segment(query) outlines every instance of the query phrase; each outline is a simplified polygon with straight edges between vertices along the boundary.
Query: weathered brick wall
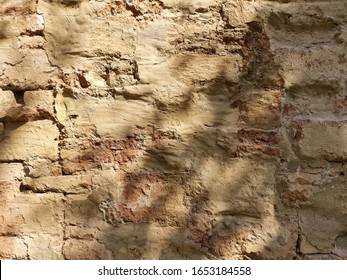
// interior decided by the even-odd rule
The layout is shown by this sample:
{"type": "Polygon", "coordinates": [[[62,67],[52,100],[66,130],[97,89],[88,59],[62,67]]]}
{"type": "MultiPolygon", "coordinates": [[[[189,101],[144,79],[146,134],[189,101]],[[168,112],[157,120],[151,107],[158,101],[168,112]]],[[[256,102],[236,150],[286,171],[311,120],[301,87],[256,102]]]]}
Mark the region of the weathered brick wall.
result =
{"type": "Polygon", "coordinates": [[[21,259],[238,259],[347,258],[347,88],[347,0],[321,1],[157,0],[0,0],[0,258],[21,259]]]}

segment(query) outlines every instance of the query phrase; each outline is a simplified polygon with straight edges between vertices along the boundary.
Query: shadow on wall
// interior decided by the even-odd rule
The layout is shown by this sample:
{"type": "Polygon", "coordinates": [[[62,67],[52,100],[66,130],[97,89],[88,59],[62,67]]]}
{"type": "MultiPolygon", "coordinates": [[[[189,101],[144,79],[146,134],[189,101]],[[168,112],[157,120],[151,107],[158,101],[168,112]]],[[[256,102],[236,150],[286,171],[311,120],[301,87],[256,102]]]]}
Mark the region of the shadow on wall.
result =
{"type": "MultiPolygon", "coordinates": [[[[128,137],[125,141],[139,142],[146,151],[141,157],[135,158],[139,165],[137,171],[126,168],[118,187],[122,192],[110,196],[102,202],[103,216],[108,223],[117,227],[105,227],[97,239],[107,248],[113,259],[139,258],[178,259],[230,258],[253,259],[293,258],[296,252],[297,228],[289,212],[280,217],[274,208],[280,204],[275,185],[275,178],[279,168],[281,133],[279,129],[281,116],[280,103],[283,81],[278,74],[279,70],[274,62],[268,39],[260,23],[254,21],[247,24],[247,31],[235,43],[228,27],[218,35],[227,44],[239,44],[240,50],[231,52],[224,57],[203,53],[207,50],[182,50],[182,57],[177,56],[174,72],[178,79],[190,85],[190,89],[183,94],[182,102],[167,104],[155,101],[157,108],[156,121],[146,128],[151,132],[140,128],[139,133],[128,137]],[[203,71],[211,72],[208,78],[196,78],[194,71],[208,61],[203,71]],[[167,130],[168,119],[165,114],[169,115],[170,121],[179,123],[176,130],[167,130]],[[282,226],[290,222],[295,226],[287,228],[282,226]],[[235,70],[237,64],[242,64],[240,72],[235,70]]],[[[93,220],[94,211],[85,214],[85,220],[93,220]]],[[[71,258],[81,258],[77,251],[71,258]]],[[[129,127],[129,135],[133,134],[133,127],[129,127]]],[[[88,201],[89,207],[96,207],[88,201]]]]}
{"type": "MultiPolygon", "coordinates": [[[[81,255],[84,240],[77,245],[68,240],[64,243],[63,254],[67,258],[113,258],[117,259],[142,258],[174,259],[179,258],[201,259],[208,258],[277,258],[279,250],[292,252],[280,254],[282,258],[291,258],[296,246],[296,235],[281,227],[286,223],[285,217],[278,217],[274,208],[277,201],[274,179],[278,168],[280,133],[278,129],[280,114],[280,102],[282,82],[272,56],[269,43],[262,26],[257,22],[250,22],[242,38],[233,39],[233,28],[227,25],[218,37],[225,45],[234,44],[240,46],[240,50],[230,51],[224,59],[199,48],[192,50],[182,48],[182,56],[176,56],[174,74],[178,79],[190,85],[180,102],[168,104],[156,102],[157,120],[134,136],[129,137],[124,141],[147,142],[142,147],[146,152],[139,158],[135,158],[139,165],[136,172],[127,167],[120,175],[122,191],[96,205],[93,202],[94,192],[80,205],[72,200],[71,205],[82,209],[84,220],[75,222],[69,215],[69,209],[65,209],[65,215],[71,220],[68,226],[75,228],[84,223],[85,236],[93,235],[93,229],[89,222],[97,215],[102,216],[109,223],[98,226],[97,242],[91,242],[91,256],[81,255]],[[211,73],[196,78],[194,71],[199,71],[204,60],[211,73]],[[167,129],[168,117],[178,121],[178,131],[167,129]],[[264,102],[270,106],[261,109],[264,102]],[[67,250],[71,243],[72,249],[67,250]]],[[[45,20],[45,33],[49,60],[54,65],[78,69],[80,61],[76,58],[84,53],[82,36],[88,29],[87,18],[82,2],[41,1],[39,7],[43,12],[45,20]]],[[[73,229],[69,237],[74,237],[73,229]]],[[[38,214],[43,221],[47,219],[38,214]]],[[[32,209],[31,214],[38,212],[32,209]]]]}
{"type": "MultiPolygon", "coordinates": [[[[281,228],[285,218],[279,221],[274,208],[276,201],[275,178],[280,152],[278,147],[280,136],[276,126],[260,131],[262,125],[267,126],[269,119],[261,120],[256,118],[273,118],[260,111],[260,116],[247,116],[253,99],[259,98],[259,94],[270,95],[270,99],[279,102],[282,83],[272,59],[267,39],[259,23],[251,22],[249,31],[243,39],[245,53],[241,53],[243,65],[238,81],[234,81],[230,74],[235,66],[227,59],[217,67],[221,68],[211,80],[194,80],[191,90],[185,93],[186,100],[172,108],[159,108],[164,111],[171,111],[173,116],[182,116],[187,127],[192,126],[189,130],[191,134],[179,134],[167,144],[159,139],[157,145],[147,149],[148,156],[141,163],[141,171],[136,175],[138,179],[134,182],[132,177],[126,185],[122,205],[115,205],[117,215],[127,222],[142,223],[156,223],[165,225],[169,230],[163,241],[163,248],[157,258],[161,259],[190,258],[252,258],[276,258],[281,250],[280,258],[291,258],[295,248],[296,234],[281,228]],[[165,194],[156,199],[150,199],[150,206],[137,209],[128,209],[133,199],[140,204],[142,199],[147,196],[145,187],[150,188],[152,192],[165,194]],[[159,172],[162,181],[170,182],[173,177],[173,183],[162,190],[150,177],[157,177],[159,172]],[[277,241],[278,238],[286,238],[290,234],[293,239],[284,249],[277,241]],[[134,197],[139,191],[144,193],[134,197]]],[[[184,55],[178,62],[177,73],[182,73],[181,80],[189,71],[188,67],[194,67],[195,54],[184,55]]],[[[158,122],[153,124],[154,131],[159,133],[165,120],[159,118],[158,122]]],[[[141,236],[142,241],[155,238],[150,229],[145,236],[141,236]]],[[[280,119],[279,103],[276,105],[275,118],[280,119]]],[[[146,249],[142,248],[139,253],[140,258],[146,256],[146,249]]],[[[150,243],[147,249],[152,250],[150,243]]],[[[167,135],[173,132],[167,131],[167,135]]]]}
{"type": "Polygon", "coordinates": [[[340,2],[328,3],[321,3],[317,1],[312,3],[291,4],[281,5],[272,10],[263,11],[266,18],[266,30],[271,38],[272,48],[277,61],[281,66],[281,70],[284,81],[284,96],[282,104],[282,115],[283,137],[288,143],[283,151],[285,161],[281,164],[282,175],[278,176],[277,188],[283,204],[288,212],[292,211],[298,222],[297,257],[311,259],[334,259],[346,257],[346,251],[339,241],[346,236],[346,226],[344,214],[344,202],[339,199],[346,192],[344,187],[346,180],[344,159],[342,155],[345,151],[331,147],[343,147],[339,142],[346,138],[338,132],[345,124],[345,107],[344,78],[346,66],[346,61],[337,59],[345,54],[346,41],[341,36],[344,24],[342,19],[346,13],[346,5],[340,2]],[[335,191],[329,194],[332,184],[335,191]]]}
{"type": "MultiPolygon", "coordinates": [[[[67,146],[76,144],[79,155],[74,157],[66,152],[67,157],[58,159],[63,176],[50,178],[65,183],[75,179],[85,190],[94,184],[96,188],[87,190],[91,194],[73,194],[59,190],[59,185],[55,180],[53,190],[62,192],[56,198],[39,200],[46,194],[34,193],[47,191],[47,177],[43,178],[44,191],[38,187],[21,185],[25,195],[41,197],[37,202],[50,204],[43,214],[39,206],[31,208],[28,215],[35,215],[50,224],[48,213],[55,213],[51,208],[57,207],[61,211],[51,219],[58,224],[54,233],[48,246],[50,248],[57,238],[57,251],[62,254],[51,258],[82,259],[207,259],[290,259],[295,258],[303,241],[301,232],[298,210],[283,202],[283,192],[288,195],[287,202],[296,204],[298,192],[288,193],[288,180],[279,181],[286,176],[287,169],[297,170],[294,165],[298,162],[287,135],[288,124],[283,124],[284,82],[280,67],[276,63],[262,19],[268,14],[258,9],[258,17],[238,29],[218,6],[216,11],[221,12],[224,22],[223,28],[210,33],[196,33],[192,36],[183,34],[175,43],[176,53],[169,53],[166,58],[170,61],[172,79],[184,85],[173,94],[176,101],[160,99],[160,89],[149,99],[151,104],[140,101],[143,96],[128,94],[113,88],[107,91],[113,95],[102,96],[104,103],[95,98],[89,99],[96,104],[92,109],[97,110],[101,104],[120,100],[122,95],[127,101],[119,104],[140,110],[149,107],[155,109],[149,113],[151,121],[144,125],[126,124],[127,137],[120,139],[108,135],[104,137],[94,131],[94,135],[88,135],[77,126],[80,116],[73,114],[68,117],[72,132],[69,136],[61,123],[60,153],[67,146]],[[91,180],[83,178],[83,171],[96,172],[91,180]],[[224,45],[223,55],[217,54],[219,45],[224,45]],[[98,170],[102,174],[100,179],[96,179],[98,170]],[[92,146],[85,147],[85,142],[92,146]]],[[[82,2],[74,1],[68,7],[61,1],[38,1],[47,22],[45,32],[48,42],[49,58],[52,64],[79,71],[81,62],[88,70],[88,64],[76,57],[84,55],[83,36],[87,31],[88,13],[82,2]],[[64,26],[61,30],[55,31],[53,26],[64,26]]],[[[78,106],[85,106],[84,100],[74,96],[74,90],[65,85],[62,96],[78,106]]],[[[111,107],[110,116],[121,123],[127,116],[121,108],[111,107]]],[[[135,64],[139,73],[130,72],[142,86],[141,72],[146,66],[135,64]]],[[[92,89],[80,89],[88,96],[92,89]]],[[[95,112],[89,111],[85,114],[92,117],[95,112]]],[[[183,14],[190,12],[183,6],[183,14]]],[[[63,104],[68,111],[68,102],[63,104]]],[[[285,32],[276,29],[277,33],[285,32]]]]}

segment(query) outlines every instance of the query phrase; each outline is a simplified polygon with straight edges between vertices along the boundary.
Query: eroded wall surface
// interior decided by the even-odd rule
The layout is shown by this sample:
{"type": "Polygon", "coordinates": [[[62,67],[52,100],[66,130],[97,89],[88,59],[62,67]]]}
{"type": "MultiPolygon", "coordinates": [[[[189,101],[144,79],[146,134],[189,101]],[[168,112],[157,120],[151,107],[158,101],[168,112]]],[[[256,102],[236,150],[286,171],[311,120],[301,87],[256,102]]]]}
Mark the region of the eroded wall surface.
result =
{"type": "Polygon", "coordinates": [[[325,1],[155,0],[0,0],[0,259],[326,259],[347,258],[347,88],[347,2],[343,0],[325,1]]]}

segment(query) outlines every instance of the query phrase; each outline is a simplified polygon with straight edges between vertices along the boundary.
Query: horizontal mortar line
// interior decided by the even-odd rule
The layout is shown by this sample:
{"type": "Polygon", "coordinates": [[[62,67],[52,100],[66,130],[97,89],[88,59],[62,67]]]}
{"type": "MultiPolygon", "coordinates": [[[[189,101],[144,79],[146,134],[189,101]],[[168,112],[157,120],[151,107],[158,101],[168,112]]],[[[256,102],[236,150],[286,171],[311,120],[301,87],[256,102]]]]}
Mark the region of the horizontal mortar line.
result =
{"type": "Polygon", "coordinates": [[[345,116],[337,117],[339,116],[330,116],[324,117],[320,116],[304,115],[305,116],[301,115],[302,116],[297,116],[292,118],[288,118],[294,121],[299,120],[315,121],[319,121],[323,122],[326,121],[347,122],[347,117],[345,116]]]}
{"type": "Polygon", "coordinates": [[[41,205],[42,207],[42,202],[14,202],[6,200],[7,201],[1,201],[0,199],[0,204],[3,202],[5,202],[6,206],[8,204],[18,204],[33,205],[41,205]]]}
{"type": "Polygon", "coordinates": [[[275,43],[271,43],[271,48],[272,50],[276,55],[276,51],[283,50],[281,51],[285,50],[292,51],[292,50],[304,52],[309,52],[313,50],[326,50],[326,47],[331,47],[331,50],[335,50],[333,48],[342,46],[342,44],[323,43],[324,44],[312,44],[305,46],[276,46],[276,44],[275,43]]]}
{"type": "Polygon", "coordinates": [[[76,195],[87,194],[88,192],[89,191],[79,193],[73,192],[68,192],[51,190],[43,191],[37,190],[27,189],[25,190],[20,192],[24,194],[60,194],[65,196],[68,195],[76,195]]]}
{"type": "Polygon", "coordinates": [[[25,162],[25,160],[12,160],[14,161],[10,160],[12,161],[6,161],[8,160],[4,161],[0,160],[0,164],[10,164],[15,163],[24,164],[25,162]]]}
{"type": "Polygon", "coordinates": [[[253,132],[251,131],[262,132],[266,132],[264,133],[271,132],[278,132],[281,127],[277,127],[279,128],[269,129],[253,128],[241,128],[236,131],[237,132],[242,130],[243,131],[248,131],[253,132]]]}
{"type": "Polygon", "coordinates": [[[7,233],[9,234],[5,233],[0,233],[0,237],[14,237],[18,238],[22,238],[26,237],[22,235],[18,235],[14,233],[7,233]]]}

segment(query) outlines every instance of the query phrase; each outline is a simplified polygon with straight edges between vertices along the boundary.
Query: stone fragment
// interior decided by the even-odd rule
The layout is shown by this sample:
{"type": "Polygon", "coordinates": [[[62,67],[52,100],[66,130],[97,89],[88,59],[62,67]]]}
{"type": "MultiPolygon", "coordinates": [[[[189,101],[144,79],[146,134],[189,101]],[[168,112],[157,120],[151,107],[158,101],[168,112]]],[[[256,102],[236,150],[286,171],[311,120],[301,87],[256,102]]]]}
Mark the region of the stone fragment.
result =
{"type": "Polygon", "coordinates": [[[134,50],[135,35],[132,31],[132,25],[126,22],[119,23],[112,20],[106,21],[106,25],[104,19],[94,18],[89,24],[89,32],[86,51],[89,55],[93,55],[100,54],[121,57],[124,59],[128,59],[132,57],[134,50]],[[108,40],[104,40],[104,35],[102,35],[106,33],[113,34],[108,40]]]}
{"type": "Polygon", "coordinates": [[[222,4],[222,14],[228,25],[234,28],[247,26],[246,25],[246,24],[256,19],[258,13],[257,12],[257,8],[258,4],[254,2],[247,2],[240,0],[232,0],[222,4]]]}
{"type": "Polygon", "coordinates": [[[54,119],[54,110],[53,104],[54,100],[52,91],[26,91],[21,97],[21,102],[25,104],[18,105],[14,107],[9,110],[5,120],[8,121],[20,122],[41,120],[42,119],[54,119]]]}
{"type": "Polygon", "coordinates": [[[305,47],[314,45],[325,44],[334,40],[339,28],[339,22],[344,19],[347,11],[346,7],[342,2],[344,1],[336,1],[332,3],[322,2],[306,3],[299,6],[295,3],[289,3],[286,5],[271,6],[263,11],[267,18],[265,26],[272,42],[273,47],[279,48],[298,47],[296,46],[305,47]]]}
{"type": "Polygon", "coordinates": [[[328,83],[337,79],[344,79],[347,67],[347,60],[342,60],[338,58],[346,52],[344,46],[334,45],[328,49],[323,47],[314,48],[302,51],[303,50],[295,48],[285,49],[278,49],[275,53],[275,62],[281,66],[283,70],[283,76],[285,88],[289,88],[295,85],[308,84],[317,84],[328,83]]]}
{"type": "Polygon", "coordinates": [[[339,256],[344,258],[345,260],[347,257],[347,238],[346,233],[344,233],[340,235],[335,239],[334,247],[332,253],[339,256]]]}
{"type": "Polygon", "coordinates": [[[10,110],[7,115],[5,119],[5,121],[10,122],[20,122],[35,121],[39,119],[39,116],[38,111],[31,107],[27,107],[20,104],[17,105],[17,106],[11,109],[10,110]]]}
{"type": "MultiPolygon", "coordinates": [[[[19,51],[17,44],[15,43],[11,37],[8,39],[2,39],[2,41],[0,47],[1,52],[0,55],[0,62],[2,66],[5,63],[13,66],[21,62],[23,58],[23,54],[19,51]]],[[[7,35],[3,29],[1,32],[0,30],[0,36],[6,37],[5,38],[10,36],[8,33],[7,35]]],[[[1,73],[3,73],[5,67],[2,67],[0,74],[1,73]]],[[[0,85],[3,87],[5,85],[1,83],[0,85]]]]}
{"type": "Polygon", "coordinates": [[[346,144],[347,138],[347,122],[343,120],[342,121],[334,120],[328,121],[313,120],[311,121],[306,121],[301,125],[299,124],[294,136],[297,141],[297,145],[298,151],[301,157],[311,159],[324,159],[330,161],[345,161],[347,158],[347,148],[346,144]]]}
{"type": "Polygon", "coordinates": [[[60,166],[59,162],[51,162],[50,160],[44,159],[32,159],[24,163],[24,168],[27,175],[28,176],[34,178],[50,176],[58,176],[62,174],[61,166],[60,166]]]}
{"type": "Polygon", "coordinates": [[[40,36],[32,36],[24,35],[19,37],[19,44],[20,48],[27,48],[36,49],[40,49],[44,47],[45,41],[44,37],[40,36]]]}
{"type": "Polygon", "coordinates": [[[258,128],[263,129],[273,129],[278,127],[282,124],[280,123],[281,109],[281,93],[272,91],[267,91],[263,92],[257,92],[250,94],[246,96],[241,100],[235,102],[241,113],[240,120],[241,120],[240,124],[246,127],[258,128]]]}
{"type": "Polygon", "coordinates": [[[344,240],[343,236],[345,235],[347,227],[346,218],[346,212],[345,197],[347,196],[346,177],[340,174],[336,176],[331,176],[326,172],[324,172],[322,180],[314,187],[311,186],[312,190],[310,195],[308,196],[306,205],[304,205],[297,209],[302,237],[300,243],[299,250],[304,254],[326,253],[330,253],[335,249],[341,257],[346,257],[345,250],[339,241],[344,240]]]}
{"type": "MultiPolygon", "coordinates": [[[[227,156],[232,156],[236,154],[239,142],[238,140],[237,133],[228,127],[221,127],[217,129],[214,127],[206,127],[202,129],[198,124],[190,127],[189,126],[187,121],[187,128],[186,130],[183,124],[177,128],[177,137],[170,139],[165,139],[153,141],[153,139],[143,142],[146,149],[143,154],[139,154],[136,160],[140,169],[156,171],[157,172],[162,171],[171,173],[178,172],[184,172],[193,168],[194,168],[195,157],[208,157],[223,158],[227,156]]],[[[223,113],[223,109],[221,105],[221,116],[223,113]]],[[[203,116],[199,120],[204,121],[203,116]]],[[[198,112],[195,116],[199,116],[198,112]]]]}
{"type": "Polygon", "coordinates": [[[47,41],[47,50],[48,56],[53,65],[57,65],[66,68],[74,67],[78,69],[85,70],[88,65],[85,56],[109,55],[114,56],[128,58],[132,55],[134,50],[133,46],[134,36],[131,31],[132,27],[125,22],[120,23],[117,21],[96,17],[91,7],[90,1],[83,1],[77,5],[62,5],[59,3],[46,3],[42,1],[39,5],[39,11],[43,14],[45,21],[45,34],[47,41]],[[104,40],[104,33],[112,34],[108,40],[104,40]],[[59,29],[55,28],[59,25],[59,29]]]}
{"type": "Polygon", "coordinates": [[[15,122],[6,124],[5,138],[0,143],[0,147],[1,151],[0,156],[0,161],[27,160],[36,157],[46,158],[52,160],[58,160],[58,145],[59,129],[50,121],[45,120],[33,122],[23,123],[15,122]]]}
{"type": "Polygon", "coordinates": [[[139,39],[135,51],[135,55],[138,67],[138,77],[142,83],[147,84],[161,84],[170,78],[168,66],[168,61],[163,52],[168,46],[168,31],[169,27],[168,24],[162,21],[150,23],[146,28],[139,33],[139,39]]]}
{"type": "Polygon", "coordinates": [[[210,242],[209,246],[212,253],[219,259],[292,259],[296,253],[297,227],[292,224],[296,221],[288,215],[285,217],[276,217],[276,219],[269,217],[262,219],[256,219],[245,216],[224,215],[222,216],[217,216],[217,221],[210,238],[210,242]],[[242,240],[241,244],[238,240],[242,240]]]}
{"type": "Polygon", "coordinates": [[[154,106],[143,101],[135,100],[125,100],[121,98],[112,100],[98,99],[87,96],[83,96],[78,93],[69,93],[65,92],[59,92],[56,98],[55,107],[57,117],[60,123],[66,126],[66,131],[69,137],[76,134],[87,137],[96,133],[102,137],[120,139],[134,135],[134,129],[136,126],[141,127],[145,127],[149,124],[157,123],[159,116],[158,110],[154,106]],[[105,122],[106,118],[110,121],[105,122]],[[74,123],[73,127],[70,125],[74,123]]]}
{"type": "Polygon", "coordinates": [[[84,36],[88,30],[90,30],[90,11],[88,2],[84,1],[77,6],[73,5],[64,5],[58,1],[50,2],[40,1],[38,5],[38,12],[43,16],[45,28],[44,31],[47,42],[46,47],[48,56],[53,65],[62,67],[63,66],[68,68],[74,66],[79,69],[80,69],[85,60],[78,56],[81,55],[87,51],[87,45],[89,40],[84,36]]]}
{"type": "Polygon", "coordinates": [[[209,88],[204,89],[196,93],[192,92],[187,92],[183,96],[178,98],[178,104],[169,104],[175,108],[171,114],[170,119],[163,118],[160,123],[163,127],[165,125],[176,130],[178,134],[186,138],[186,135],[193,135],[195,132],[208,133],[209,128],[224,130],[233,132],[237,130],[237,124],[239,117],[239,110],[231,106],[228,100],[227,93],[221,94],[219,90],[214,89],[214,85],[209,88]]]}
{"type": "Polygon", "coordinates": [[[25,174],[24,172],[23,165],[19,163],[1,163],[0,166],[0,181],[13,182],[11,181],[18,180],[22,180],[25,174]]]}
{"type": "Polygon", "coordinates": [[[26,259],[27,257],[27,247],[25,243],[22,238],[17,237],[5,236],[0,236],[0,245],[1,243],[0,250],[0,260],[11,259],[11,260],[15,259],[19,260],[20,259],[26,259]]]}
{"type": "MultiPolygon", "coordinates": [[[[180,143],[173,142],[166,145],[156,145],[155,142],[153,147],[149,147],[154,144],[149,144],[147,150],[136,159],[137,164],[138,162],[139,169],[157,172],[166,172],[170,173],[179,172],[184,172],[190,169],[192,165],[193,161],[193,148],[185,146],[180,143]]],[[[202,143],[201,146],[205,146],[202,143]]]]}
{"type": "Polygon", "coordinates": [[[0,15],[4,14],[15,13],[17,14],[33,13],[35,8],[36,2],[35,0],[12,0],[10,1],[2,1],[0,8],[0,15]]]}
{"type": "Polygon", "coordinates": [[[205,55],[207,56],[199,55],[178,55],[171,58],[169,66],[172,76],[181,81],[187,82],[188,84],[193,82],[213,80],[214,79],[222,78],[230,82],[238,83],[240,76],[240,70],[242,67],[242,59],[240,55],[217,56],[213,55],[205,55]]]}
{"type": "Polygon", "coordinates": [[[20,182],[23,178],[25,175],[22,164],[16,163],[1,163],[0,166],[0,204],[4,202],[5,201],[15,200],[17,198],[16,197],[20,196],[20,182]]]}
{"type": "Polygon", "coordinates": [[[335,115],[343,115],[345,110],[345,106],[343,102],[343,96],[340,94],[342,90],[342,86],[340,85],[340,81],[333,80],[331,81],[315,82],[310,84],[302,83],[289,87],[286,91],[287,96],[283,105],[283,111],[285,115],[292,116],[304,115],[308,113],[317,116],[331,117],[335,115]]]}
{"type": "Polygon", "coordinates": [[[10,110],[12,108],[16,107],[17,102],[12,91],[4,91],[0,89],[0,118],[2,118],[6,117],[6,116],[10,110]]]}
{"type": "Polygon", "coordinates": [[[53,114],[53,106],[54,100],[52,91],[26,91],[24,94],[24,104],[27,106],[31,107],[35,107],[38,109],[36,110],[44,111],[50,114],[53,114]]]}
{"type": "Polygon", "coordinates": [[[28,249],[28,255],[31,260],[62,260],[63,258],[62,251],[62,247],[64,242],[62,237],[55,236],[51,236],[46,234],[42,234],[40,235],[32,235],[27,239],[28,249]]]}
{"type": "Polygon", "coordinates": [[[243,129],[238,131],[238,136],[241,142],[238,148],[238,155],[255,154],[261,154],[269,156],[279,156],[280,152],[279,145],[281,141],[281,135],[276,131],[252,130],[247,130],[243,129]]]}
{"type": "MultiPolygon", "coordinates": [[[[43,29],[38,23],[40,18],[40,14],[19,14],[13,15],[9,13],[9,14],[1,17],[1,21],[0,26],[3,26],[0,30],[0,34],[2,35],[2,39],[7,38],[12,40],[12,44],[17,47],[21,45],[20,41],[14,40],[14,38],[19,39],[25,37],[30,40],[30,36],[34,40],[42,36],[33,36],[42,33],[43,29]]],[[[10,41],[6,40],[6,45],[10,41]]],[[[4,43],[4,41],[1,42],[4,43]]]]}
{"type": "Polygon", "coordinates": [[[0,79],[0,86],[10,88],[16,90],[31,90],[44,89],[49,87],[49,82],[51,73],[54,69],[49,62],[45,51],[41,49],[29,49],[21,62],[13,66],[9,66],[7,65],[4,69],[4,75],[0,79]],[[21,75],[16,74],[21,72],[21,75]]]}
{"type": "Polygon", "coordinates": [[[39,193],[50,192],[54,192],[68,194],[76,194],[90,192],[93,187],[92,184],[92,180],[91,176],[82,175],[80,176],[51,176],[35,178],[24,178],[23,182],[21,186],[22,189],[28,191],[28,190],[39,193]]]}
{"type": "Polygon", "coordinates": [[[55,194],[36,194],[22,193],[21,195],[17,195],[14,197],[7,197],[0,196],[0,233],[11,235],[34,234],[48,234],[58,236],[62,236],[63,232],[63,227],[62,222],[64,219],[64,210],[63,195],[55,194]]]}
{"type": "Polygon", "coordinates": [[[319,213],[314,213],[315,209],[311,208],[312,209],[307,209],[299,210],[300,227],[304,236],[301,241],[299,248],[299,251],[305,254],[325,253],[329,253],[333,250],[334,246],[335,239],[340,235],[345,233],[346,229],[346,223],[339,219],[334,218],[331,214],[327,212],[319,211],[319,213]]]}
{"type": "Polygon", "coordinates": [[[68,226],[67,225],[65,232],[65,238],[77,239],[82,240],[86,240],[91,241],[95,239],[98,239],[100,235],[104,234],[103,233],[97,229],[90,228],[88,227],[68,226]]]}
{"type": "Polygon", "coordinates": [[[203,171],[201,177],[202,183],[208,194],[209,199],[213,205],[212,211],[216,215],[237,215],[253,217],[255,218],[266,217],[273,214],[274,192],[275,181],[274,180],[275,168],[274,164],[268,163],[262,163],[244,159],[238,159],[232,160],[227,164],[216,159],[208,158],[200,163],[199,170],[203,171]]]}
{"type": "Polygon", "coordinates": [[[106,247],[105,245],[95,240],[90,241],[74,239],[69,239],[64,243],[63,248],[63,254],[67,260],[104,260],[113,259],[112,254],[106,247]]]}

